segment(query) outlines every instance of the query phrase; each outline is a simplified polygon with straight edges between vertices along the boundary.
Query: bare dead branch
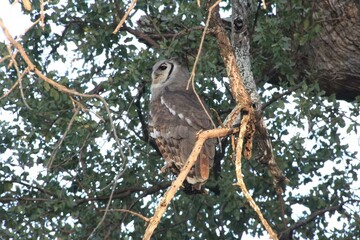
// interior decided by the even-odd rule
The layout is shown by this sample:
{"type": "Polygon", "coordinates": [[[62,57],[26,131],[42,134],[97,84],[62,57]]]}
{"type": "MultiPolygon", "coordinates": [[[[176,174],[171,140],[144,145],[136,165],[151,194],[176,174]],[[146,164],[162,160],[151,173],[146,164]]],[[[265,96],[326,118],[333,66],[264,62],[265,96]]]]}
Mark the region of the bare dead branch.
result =
{"type": "Polygon", "coordinates": [[[41,0],[40,3],[40,25],[43,31],[44,31],[45,21],[45,17],[44,4],[44,0],[41,0]]]}
{"type": "Polygon", "coordinates": [[[1,63],[7,59],[11,58],[11,54],[10,54],[6,56],[5,56],[0,59],[0,63],[1,63]]]}
{"type": "Polygon", "coordinates": [[[267,7],[265,0],[261,0],[264,11],[265,9],[266,11],[267,7]]]}
{"type": "Polygon", "coordinates": [[[32,10],[32,8],[30,0],[22,0],[22,3],[25,10],[30,11],[32,10]]]}
{"type": "Polygon", "coordinates": [[[241,156],[242,156],[244,139],[246,134],[248,123],[250,120],[250,115],[246,115],[242,118],[240,131],[239,136],[236,147],[236,161],[235,159],[236,171],[237,182],[233,185],[239,186],[250,205],[252,207],[259,217],[261,222],[262,223],[272,239],[277,240],[277,235],[270,226],[264,217],[261,211],[248,191],[246,186],[243,180],[242,172],[241,167],[242,169],[241,156]]]}
{"type": "Polygon", "coordinates": [[[128,9],[122,18],[117,26],[113,32],[113,34],[116,34],[122,26],[125,21],[133,8],[134,8],[135,4],[136,4],[137,0],[133,0],[130,5],[128,9]]]}
{"type": "MultiPolygon", "coordinates": [[[[209,9],[208,11],[208,15],[207,19],[202,35],[199,47],[197,54],[191,73],[186,89],[189,89],[190,83],[191,83],[192,88],[197,98],[205,113],[211,122],[214,128],[216,128],[216,126],[208,112],[203,104],[200,97],[197,93],[195,89],[195,85],[194,82],[197,63],[198,63],[202,49],[204,40],[206,35],[207,30],[209,26],[210,21],[213,9],[221,2],[221,0],[217,0],[209,9]]],[[[200,7],[200,2],[198,2],[198,3],[200,7]]]]}
{"type": "MultiPolygon", "coordinates": [[[[190,83],[192,84],[194,90],[194,81],[197,64],[199,60],[203,45],[206,34],[207,31],[209,26],[212,13],[213,9],[221,2],[221,0],[217,0],[209,9],[208,13],[209,13],[207,18],[205,26],[203,30],[202,36],[200,42],[199,48],[194,63],[189,80],[188,81],[187,88],[185,89],[189,89],[190,83]]],[[[200,2],[197,3],[200,5],[200,2]]]]}

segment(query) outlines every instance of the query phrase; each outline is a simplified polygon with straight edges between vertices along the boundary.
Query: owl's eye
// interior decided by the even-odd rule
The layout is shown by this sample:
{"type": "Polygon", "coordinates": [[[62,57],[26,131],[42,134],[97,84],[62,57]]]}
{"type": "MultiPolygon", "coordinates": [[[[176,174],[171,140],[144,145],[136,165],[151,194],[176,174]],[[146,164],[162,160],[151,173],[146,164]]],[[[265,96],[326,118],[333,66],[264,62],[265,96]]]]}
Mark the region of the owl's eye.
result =
{"type": "Polygon", "coordinates": [[[166,70],[167,69],[167,65],[165,64],[161,64],[163,65],[160,65],[159,69],[162,70],[166,70]]]}

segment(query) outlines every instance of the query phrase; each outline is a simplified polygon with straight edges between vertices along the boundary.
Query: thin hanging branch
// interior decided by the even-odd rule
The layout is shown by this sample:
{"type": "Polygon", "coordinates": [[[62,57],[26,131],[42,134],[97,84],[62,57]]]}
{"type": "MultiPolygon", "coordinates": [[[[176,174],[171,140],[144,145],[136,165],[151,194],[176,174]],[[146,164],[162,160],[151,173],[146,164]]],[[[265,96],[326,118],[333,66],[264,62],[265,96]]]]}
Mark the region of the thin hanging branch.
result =
{"type": "MultiPolygon", "coordinates": [[[[197,98],[205,113],[208,117],[212,124],[215,129],[216,127],[216,126],[212,119],[212,118],[209,114],[195,89],[195,76],[197,64],[200,58],[201,53],[206,34],[206,33],[208,29],[212,13],[212,12],[217,6],[221,1],[222,0],[218,0],[209,8],[208,13],[209,11],[207,19],[203,32],[200,42],[199,48],[197,52],[197,54],[191,73],[190,77],[188,81],[187,87],[186,89],[188,90],[191,82],[191,84],[192,88],[197,98]]],[[[198,2],[198,3],[200,7],[200,2],[198,2]]]]}
{"type": "Polygon", "coordinates": [[[261,222],[262,223],[272,239],[276,240],[278,239],[277,235],[268,223],[266,219],[264,217],[261,211],[248,191],[246,186],[243,180],[242,172],[241,167],[242,169],[241,155],[242,157],[243,147],[243,141],[245,137],[247,129],[246,128],[250,119],[250,115],[246,115],[242,118],[240,131],[239,136],[236,147],[236,158],[235,162],[236,170],[237,183],[233,185],[239,186],[250,205],[254,210],[257,214],[261,222]]]}

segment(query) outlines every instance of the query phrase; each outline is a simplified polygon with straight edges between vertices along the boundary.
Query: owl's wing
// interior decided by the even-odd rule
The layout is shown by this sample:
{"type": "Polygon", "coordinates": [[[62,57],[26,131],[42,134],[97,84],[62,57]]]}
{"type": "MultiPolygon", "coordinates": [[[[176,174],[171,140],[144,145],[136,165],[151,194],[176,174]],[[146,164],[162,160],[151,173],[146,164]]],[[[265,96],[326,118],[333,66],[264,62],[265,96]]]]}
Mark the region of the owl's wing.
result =
{"type": "MultiPolygon", "coordinates": [[[[193,148],[196,140],[196,134],[201,130],[213,129],[211,121],[205,112],[194,93],[183,91],[168,91],[156,100],[151,103],[150,116],[150,125],[152,137],[154,137],[163,156],[169,162],[174,162],[179,171],[185,163],[193,148]]],[[[188,181],[193,184],[197,182],[204,182],[208,179],[209,169],[212,165],[215,152],[216,139],[208,139],[205,143],[193,170],[188,176],[188,181]]]]}
{"type": "Polygon", "coordinates": [[[212,129],[213,127],[211,120],[208,116],[211,116],[210,111],[205,103],[201,98],[202,106],[200,103],[196,95],[191,91],[168,91],[162,95],[160,100],[163,105],[168,108],[171,113],[174,114],[181,119],[186,121],[190,127],[197,131],[204,130],[212,129]]]}

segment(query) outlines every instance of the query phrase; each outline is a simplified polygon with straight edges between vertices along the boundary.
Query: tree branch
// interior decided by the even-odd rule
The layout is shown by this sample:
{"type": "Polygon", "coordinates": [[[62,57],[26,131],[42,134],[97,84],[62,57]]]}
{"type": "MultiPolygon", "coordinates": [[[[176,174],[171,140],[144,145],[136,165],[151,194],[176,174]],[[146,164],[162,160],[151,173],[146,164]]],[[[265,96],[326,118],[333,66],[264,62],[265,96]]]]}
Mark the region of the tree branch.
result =
{"type": "Polygon", "coordinates": [[[277,235],[270,226],[264,217],[261,211],[257,205],[248,191],[243,179],[241,168],[242,167],[241,158],[243,145],[243,141],[245,137],[247,124],[250,119],[250,115],[246,115],[242,118],[240,131],[239,136],[236,148],[236,159],[235,163],[236,167],[236,171],[237,183],[233,184],[239,186],[243,193],[245,197],[248,201],[250,205],[258,215],[262,223],[272,239],[276,240],[277,238],[278,240],[277,235]]]}
{"type": "Polygon", "coordinates": [[[14,40],[14,39],[10,34],[8,30],[0,18],[0,25],[6,37],[11,43],[17,49],[28,66],[29,70],[34,72],[38,77],[59,91],[67,94],[87,98],[96,98],[100,100],[103,104],[106,111],[108,115],[111,128],[111,130],[114,134],[114,138],[119,148],[121,157],[123,161],[123,170],[126,166],[126,158],[124,154],[114,125],[113,122],[110,110],[107,103],[103,97],[99,95],[95,94],[86,94],[77,92],[76,90],[70,89],[58,83],[42,74],[42,72],[36,68],[36,67],[31,61],[24,49],[20,43],[14,40]]]}
{"type": "Polygon", "coordinates": [[[134,7],[137,1],[138,0],[133,0],[130,5],[128,9],[125,13],[124,15],[117,26],[113,32],[113,34],[116,34],[122,26],[125,21],[130,13],[131,11],[134,7]]]}
{"type": "MultiPolygon", "coordinates": [[[[165,181],[167,182],[162,182],[149,188],[141,187],[138,186],[130,187],[123,188],[119,190],[114,192],[112,199],[121,199],[130,196],[132,193],[137,192],[143,192],[144,196],[152,194],[166,188],[170,186],[171,182],[169,181],[165,181]]],[[[103,195],[101,196],[93,197],[81,199],[77,200],[77,205],[82,204],[91,201],[105,201],[109,200],[110,196],[108,195],[103,195]]]]}
{"type": "MultiPolygon", "coordinates": [[[[146,222],[149,222],[150,220],[150,219],[138,213],[125,209],[110,209],[107,211],[112,212],[122,212],[129,213],[138,217],[146,222]]],[[[104,210],[99,210],[102,211],[106,211],[104,210]]]]}
{"type": "Polygon", "coordinates": [[[280,94],[277,94],[277,93],[273,95],[273,96],[269,101],[264,104],[262,104],[262,110],[264,110],[270,105],[279,99],[286,95],[289,95],[294,91],[298,89],[302,86],[303,83],[301,81],[300,83],[292,87],[280,94]]]}
{"type": "Polygon", "coordinates": [[[183,167],[176,180],[172,182],[171,186],[166,192],[160,202],[146,230],[144,235],[143,240],[150,240],[150,239],[160,220],[162,216],[165,212],[169,203],[173,198],[177,191],[180,187],[188,174],[191,168],[195,163],[205,141],[210,138],[217,138],[226,136],[235,132],[235,130],[228,128],[224,128],[222,129],[216,129],[204,131],[199,133],[197,140],[189,157],[186,163],[183,167]]]}
{"type": "Polygon", "coordinates": [[[292,235],[293,231],[311,222],[317,217],[321,215],[323,215],[327,212],[338,211],[340,211],[345,204],[352,201],[353,200],[348,200],[350,201],[346,201],[336,206],[330,206],[320,210],[316,211],[309,215],[306,219],[302,220],[299,221],[281,232],[279,238],[281,240],[288,240],[292,239],[292,235]]]}

